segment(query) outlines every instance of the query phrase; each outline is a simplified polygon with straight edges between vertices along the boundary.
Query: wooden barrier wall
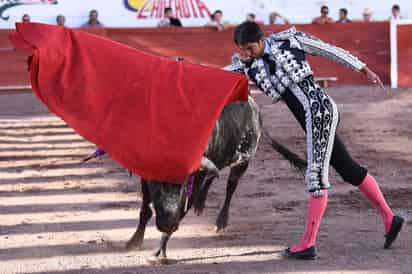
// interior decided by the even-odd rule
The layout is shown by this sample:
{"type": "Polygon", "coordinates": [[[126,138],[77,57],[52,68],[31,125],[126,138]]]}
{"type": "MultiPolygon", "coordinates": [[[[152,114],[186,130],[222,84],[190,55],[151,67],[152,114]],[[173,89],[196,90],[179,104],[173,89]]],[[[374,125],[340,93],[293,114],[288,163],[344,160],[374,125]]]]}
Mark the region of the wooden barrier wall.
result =
{"type": "Polygon", "coordinates": [[[397,25],[397,42],[398,42],[397,46],[398,58],[397,57],[398,65],[398,87],[411,87],[412,85],[412,25],[397,25]]]}
{"type": "MultiPolygon", "coordinates": [[[[231,56],[236,50],[233,41],[233,29],[220,32],[207,28],[160,29],[156,28],[137,29],[120,29],[109,28],[98,30],[93,30],[94,33],[105,36],[111,39],[154,54],[170,57],[180,56],[205,64],[213,66],[223,66],[229,63],[231,56]]],[[[327,42],[335,44],[348,50],[357,56],[380,75],[385,84],[390,84],[390,53],[389,22],[377,22],[372,23],[335,24],[327,25],[296,25],[297,29],[316,36],[327,42]]],[[[18,52],[8,51],[0,51],[0,85],[15,85],[28,84],[25,60],[24,56],[18,52]]],[[[338,77],[338,84],[368,84],[364,76],[335,63],[321,57],[308,57],[318,77],[338,77]]],[[[9,30],[0,30],[0,48],[11,47],[7,37],[10,32],[9,30]]],[[[264,27],[266,33],[283,30],[289,26],[268,26],[264,27]]],[[[122,54],[115,52],[112,54],[122,54]]]]}

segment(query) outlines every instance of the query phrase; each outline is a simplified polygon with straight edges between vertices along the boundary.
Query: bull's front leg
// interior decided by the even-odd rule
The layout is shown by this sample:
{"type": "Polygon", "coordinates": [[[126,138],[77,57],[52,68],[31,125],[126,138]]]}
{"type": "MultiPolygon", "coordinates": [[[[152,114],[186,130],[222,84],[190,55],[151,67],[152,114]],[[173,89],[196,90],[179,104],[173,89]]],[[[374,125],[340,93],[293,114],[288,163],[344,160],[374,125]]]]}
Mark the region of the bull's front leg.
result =
{"type": "Polygon", "coordinates": [[[166,251],[168,242],[171,237],[172,234],[164,233],[162,233],[162,234],[159,247],[156,250],[153,255],[148,260],[149,263],[155,265],[162,265],[169,264],[169,261],[167,257],[166,251]]]}
{"type": "Polygon", "coordinates": [[[231,200],[236,189],[239,181],[242,176],[248,167],[249,161],[245,161],[231,168],[229,177],[227,185],[226,194],[224,204],[220,212],[216,221],[216,233],[227,227],[228,223],[229,216],[229,212],[231,200]]]}
{"type": "Polygon", "coordinates": [[[206,200],[208,192],[213,181],[216,177],[215,175],[210,176],[212,177],[207,177],[204,184],[202,186],[199,194],[196,198],[194,202],[194,208],[195,214],[199,216],[202,215],[203,211],[205,207],[206,200]]]}
{"type": "Polygon", "coordinates": [[[128,242],[127,241],[126,247],[127,249],[140,248],[142,245],[144,237],[146,226],[153,214],[151,209],[149,205],[150,205],[151,201],[150,194],[147,187],[147,183],[142,177],[141,183],[143,200],[142,203],[140,213],[139,223],[137,229],[134,234],[128,242]]]}

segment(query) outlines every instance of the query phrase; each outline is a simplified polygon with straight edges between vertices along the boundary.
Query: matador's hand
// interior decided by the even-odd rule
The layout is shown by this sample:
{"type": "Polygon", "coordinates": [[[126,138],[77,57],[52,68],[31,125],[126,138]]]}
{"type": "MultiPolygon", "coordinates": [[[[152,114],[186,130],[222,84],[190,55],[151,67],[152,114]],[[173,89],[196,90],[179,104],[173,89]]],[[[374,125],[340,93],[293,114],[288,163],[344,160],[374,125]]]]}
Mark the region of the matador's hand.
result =
{"type": "Polygon", "coordinates": [[[232,63],[236,63],[240,62],[244,64],[247,64],[251,62],[252,60],[253,59],[240,55],[242,54],[236,53],[232,56],[232,63]]]}
{"type": "Polygon", "coordinates": [[[376,84],[380,87],[385,90],[385,88],[381,80],[378,75],[366,66],[361,70],[364,73],[372,83],[376,84]]]}

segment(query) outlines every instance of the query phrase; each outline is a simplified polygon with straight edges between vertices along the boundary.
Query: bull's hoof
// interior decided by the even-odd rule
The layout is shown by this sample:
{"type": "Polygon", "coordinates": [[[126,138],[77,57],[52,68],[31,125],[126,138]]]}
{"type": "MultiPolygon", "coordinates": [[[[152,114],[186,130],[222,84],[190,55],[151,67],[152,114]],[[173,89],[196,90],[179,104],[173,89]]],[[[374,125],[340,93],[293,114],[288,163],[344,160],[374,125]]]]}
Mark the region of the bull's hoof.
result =
{"type": "Polygon", "coordinates": [[[152,256],[148,258],[147,261],[150,265],[168,265],[176,263],[176,261],[174,260],[170,260],[166,257],[160,256],[152,256]]]}
{"type": "Polygon", "coordinates": [[[201,216],[203,214],[204,208],[194,208],[194,211],[197,216],[201,216]]]}
{"type": "Polygon", "coordinates": [[[141,239],[137,239],[131,238],[126,244],[126,246],[125,246],[127,250],[140,249],[142,249],[143,240],[141,239]]]}
{"type": "Polygon", "coordinates": [[[215,228],[215,232],[218,233],[223,231],[227,226],[228,225],[220,225],[222,226],[216,225],[215,228]]]}
{"type": "Polygon", "coordinates": [[[217,217],[215,229],[216,233],[217,233],[225,229],[228,225],[228,219],[227,215],[226,215],[222,214],[224,215],[219,215],[218,219],[217,217]]]}

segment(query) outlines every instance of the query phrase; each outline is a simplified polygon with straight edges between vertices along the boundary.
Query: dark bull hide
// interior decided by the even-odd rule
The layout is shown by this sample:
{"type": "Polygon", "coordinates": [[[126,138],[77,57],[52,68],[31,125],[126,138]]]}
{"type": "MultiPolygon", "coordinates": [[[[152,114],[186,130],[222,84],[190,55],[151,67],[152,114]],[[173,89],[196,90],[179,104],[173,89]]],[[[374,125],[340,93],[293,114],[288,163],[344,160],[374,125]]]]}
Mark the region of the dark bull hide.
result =
{"type": "MultiPolygon", "coordinates": [[[[150,262],[163,264],[167,262],[166,249],[168,241],[173,233],[178,229],[179,224],[190,208],[194,207],[195,212],[198,216],[203,212],[209,187],[218,175],[218,171],[226,167],[231,168],[227,184],[225,200],[216,220],[216,230],[220,231],[226,227],[228,223],[230,203],[239,181],[246,170],[257,149],[258,143],[262,133],[262,121],[259,108],[251,96],[247,102],[237,102],[225,107],[217,122],[210,138],[199,170],[192,175],[186,184],[181,185],[158,181],[141,179],[143,201],[142,202],[137,230],[127,244],[128,249],[140,247],[143,241],[146,226],[153,214],[149,204],[152,204],[156,215],[156,226],[162,233],[160,244],[150,262]]],[[[281,154],[295,166],[302,170],[306,163],[296,155],[272,139],[268,134],[264,134],[267,140],[275,150],[281,154]]],[[[86,158],[86,160],[99,156],[102,152],[97,151],[86,158]]]]}
{"type": "MultiPolygon", "coordinates": [[[[157,181],[149,181],[142,179],[142,187],[143,201],[141,207],[139,224],[135,233],[127,244],[127,248],[141,247],[146,225],[153,213],[149,206],[152,202],[156,216],[156,226],[162,233],[160,245],[150,260],[151,263],[158,263],[162,264],[167,262],[166,250],[168,241],[173,233],[177,230],[180,222],[193,205],[196,214],[201,215],[205,206],[206,199],[209,188],[213,181],[218,175],[218,171],[226,167],[231,168],[227,183],[225,200],[216,220],[216,230],[220,231],[226,227],[228,223],[230,203],[238,184],[239,180],[246,171],[250,161],[256,151],[262,132],[262,121],[259,109],[253,98],[249,97],[248,103],[237,102],[225,107],[216,124],[208,143],[200,169],[192,175],[187,184],[179,185],[157,181]]],[[[297,167],[302,169],[306,163],[265,134],[272,147],[282,154],[297,167]]]]}
{"type": "Polygon", "coordinates": [[[135,233],[127,244],[128,248],[141,246],[144,236],[145,226],[153,214],[148,204],[152,203],[156,214],[156,227],[163,233],[159,249],[154,254],[153,261],[163,263],[166,259],[166,246],[170,237],[178,228],[180,222],[190,208],[194,206],[196,214],[201,214],[204,208],[207,195],[211,183],[217,176],[217,171],[226,167],[230,167],[230,173],[227,185],[225,201],[216,221],[217,231],[227,226],[230,202],[239,180],[246,170],[250,161],[257,149],[258,142],[261,136],[261,120],[259,109],[254,100],[250,97],[247,103],[237,102],[225,107],[216,124],[207,146],[201,166],[206,170],[201,170],[192,175],[193,181],[192,194],[189,198],[187,184],[180,185],[157,181],[147,181],[142,178],[142,188],[143,200],[141,208],[139,225],[135,233]]]}

